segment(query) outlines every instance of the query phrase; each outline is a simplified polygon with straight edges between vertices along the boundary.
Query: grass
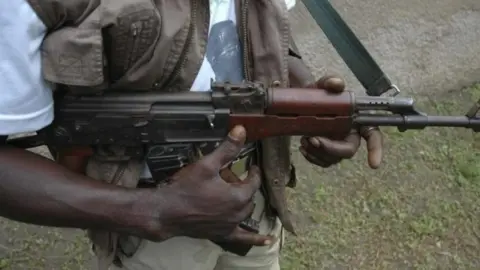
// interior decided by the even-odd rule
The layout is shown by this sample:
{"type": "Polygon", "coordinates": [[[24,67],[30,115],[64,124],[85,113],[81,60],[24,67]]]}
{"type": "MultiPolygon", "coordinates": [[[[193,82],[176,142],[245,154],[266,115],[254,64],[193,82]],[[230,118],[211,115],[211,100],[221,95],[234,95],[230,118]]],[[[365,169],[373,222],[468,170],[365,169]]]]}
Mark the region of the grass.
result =
{"type": "MultiPolygon", "coordinates": [[[[299,167],[299,187],[289,193],[299,232],[298,237],[288,236],[282,259],[282,269],[480,269],[480,146],[479,135],[465,129],[439,128],[428,128],[424,130],[401,133],[392,128],[386,128],[384,162],[383,167],[375,171],[366,166],[366,152],[363,148],[353,160],[344,161],[338,167],[325,170],[304,163],[302,156],[295,152],[294,157],[299,167]]],[[[430,114],[464,114],[473,101],[480,99],[480,84],[457,92],[444,93],[433,100],[429,98],[420,98],[417,106],[430,114]]]]}
{"type": "MultiPolygon", "coordinates": [[[[282,268],[291,270],[312,269],[480,269],[480,136],[464,129],[436,128],[401,133],[390,127],[385,130],[385,156],[383,166],[377,170],[370,170],[366,164],[366,153],[363,147],[354,159],[343,162],[334,168],[324,169],[307,164],[298,152],[293,153],[299,179],[297,188],[288,193],[294,215],[298,237],[288,236],[282,255],[282,268]]],[[[0,219],[0,269],[49,269],[53,270],[74,269],[91,269],[89,247],[82,231],[38,227],[0,219]]],[[[471,103],[480,97],[480,84],[460,91],[442,93],[432,100],[425,97],[415,97],[420,101],[418,107],[430,114],[463,114],[471,103]]]]}

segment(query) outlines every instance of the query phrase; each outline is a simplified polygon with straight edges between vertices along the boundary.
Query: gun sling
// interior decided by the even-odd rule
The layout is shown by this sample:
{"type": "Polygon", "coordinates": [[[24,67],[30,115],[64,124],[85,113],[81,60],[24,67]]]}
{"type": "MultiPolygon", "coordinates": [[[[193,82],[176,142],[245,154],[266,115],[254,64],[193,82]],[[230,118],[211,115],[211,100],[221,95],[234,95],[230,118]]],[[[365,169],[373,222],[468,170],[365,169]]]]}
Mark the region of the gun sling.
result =
{"type": "Polygon", "coordinates": [[[338,53],[365,89],[369,96],[380,96],[390,90],[395,91],[391,94],[394,96],[400,92],[397,86],[393,85],[388,77],[382,70],[351,29],[338,13],[328,0],[302,0],[308,11],[327,37],[338,53]]]}

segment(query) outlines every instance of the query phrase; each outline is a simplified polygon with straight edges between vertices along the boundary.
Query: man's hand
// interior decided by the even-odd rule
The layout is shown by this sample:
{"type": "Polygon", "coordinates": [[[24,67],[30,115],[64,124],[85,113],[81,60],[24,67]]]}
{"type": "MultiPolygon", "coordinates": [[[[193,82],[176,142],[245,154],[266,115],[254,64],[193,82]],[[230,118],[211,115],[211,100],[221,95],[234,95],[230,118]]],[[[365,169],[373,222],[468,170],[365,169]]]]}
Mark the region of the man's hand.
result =
{"type": "Polygon", "coordinates": [[[257,246],[268,245],[274,241],[272,237],[251,233],[241,229],[237,226],[253,212],[254,207],[252,198],[260,186],[259,168],[253,167],[244,181],[228,182],[220,177],[220,170],[237,156],[241,149],[246,137],[246,130],[239,127],[233,129],[226,141],[211,154],[181,170],[173,176],[170,183],[157,188],[127,188],[93,180],[84,175],[85,159],[64,151],[58,159],[64,166],[28,151],[0,144],[0,212],[0,216],[27,223],[39,225],[110,231],[160,241],[176,236],[188,236],[222,242],[234,242],[257,246]]]}
{"type": "MultiPolygon", "coordinates": [[[[213,241],[232,242],[261,246],[270,244],[273,240],[270,236],[264,236],[248,232],[237,226],[240,222],[244,220],[252,213],[254,208],[253,199],[255,192],[259,189],[261,181],[258,167],[252,167],[246,179],[242,181],[230,181],[221,177],[220,173],[224,167],[234,160],[240,152],[246,137],[246,130],[242,127],[235,127],[230,133],[227,139],[213,152],[195,163],[189,165],[173,175],[168,185],[159,187],[157,196],[170,206],[165,209],[157,226],[161,228],[162,235],[158,235],[158,240],[163,240],[175,236],[187,236],[197,238],[209,239],[213,241]]],[[[155,227],[151,234],[155,237],[155,227]]]]}
{"type": "MultiPolygon", "coordinates": [[[[299,150],[308,161],[316,165],[326,168],[338,163],[344,159],[352,158],[356,153],[360,146],[362,137],[367,144],[369,166],[374,169],[378,168],[382,162],[383,148],[383,135],[377,127],[364,127],[359,130],[352,130],[348,136],[342,140],[335,140],[331,138],[319,137],[307,137],[305,136],[301,138],[301,146],[299,150]]],[[[324,89],[333,93],[342,93],[345,89],[345,84],[343,80],[337,77],[331,76],[324,76],[313,85],[309,86],[313,88],[324,89]]]]}

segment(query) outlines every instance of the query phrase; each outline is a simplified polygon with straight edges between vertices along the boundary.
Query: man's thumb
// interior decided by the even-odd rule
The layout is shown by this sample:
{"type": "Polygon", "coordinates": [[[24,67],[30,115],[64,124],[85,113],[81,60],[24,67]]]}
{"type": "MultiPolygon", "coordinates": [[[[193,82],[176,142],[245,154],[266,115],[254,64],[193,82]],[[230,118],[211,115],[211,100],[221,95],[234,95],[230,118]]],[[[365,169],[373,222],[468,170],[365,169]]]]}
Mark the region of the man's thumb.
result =
{"type": "Polygon", "coordinates": [[[208,163],[210,162],[220,169],[222,167],[235,159],[240,152],[245,142],[246,138],[246,129],[242,126],[235,126],[229,133],[226,139],[211,153],[206,157],[208,163]]]}
{"type": "Polygon", "coordinates": [[[313,86],[313,88],[323,89],[333,93],[340,93],[344,91],[345,89],[345,84],[344,80],[337,76],[333,75],[326,75],[318,80],[313,86]]]}

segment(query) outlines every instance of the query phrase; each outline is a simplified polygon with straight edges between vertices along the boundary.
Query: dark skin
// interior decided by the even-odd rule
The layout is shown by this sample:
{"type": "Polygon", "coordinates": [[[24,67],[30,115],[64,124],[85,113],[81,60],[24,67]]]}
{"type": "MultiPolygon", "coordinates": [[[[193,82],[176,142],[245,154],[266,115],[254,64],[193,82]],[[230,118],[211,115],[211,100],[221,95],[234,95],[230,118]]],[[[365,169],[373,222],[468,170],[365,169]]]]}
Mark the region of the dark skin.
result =
{"type": "MultiPolygon", "coordinates": [[[[172,177],[170,184],[154,189],[129,189],[96,181],[45,158],[24,150],[4,146],[0,147],[0,211],[0,215],[15,220],[32,224],[60,227],[107,230],[134,235],[154,241],[162,241],[175,236],[185,236],[235,242],[261,246],[270,244],[273,239],[268,236],[263,236],[242,230],[236,226],[252,212],[254,207],[252,197],[260,186],[259,168],[253,167],[244,181],[229,184],[220,177],[220,170],[240,152],[246,138],[245,129],[237,127],[232,130],[227,138],[215,151],[181,170],[172,177]]],[[[62,158],[66,163],[81,171],[83,164],[72,158],[62,158]]]]}
{"type": "MultiPolygon", "coordinates": [[[[299,150],[302,154],[310,163],[325,168],[332,166],[339,163],[343,160],[352,158],[358,150],[361,144],[361,139],[365,140],[368,154],[368,163],[370,168],[377,169],[381,164],[383,156],[383,136],[379,128],[365,127],[358,130],[354,129],[346,138],[329,138],[317,136],[312,137],[302,136],[299,150]]],[[[345,81],[338,77],[333,75],[325,76],[316,81],[305,63],[300,58],[290,57],[289,61],[290,81],[291,85],[297,87],[307,87],[327,90],[332,93],[342,93],[345,89],[345,81]]]]}

